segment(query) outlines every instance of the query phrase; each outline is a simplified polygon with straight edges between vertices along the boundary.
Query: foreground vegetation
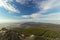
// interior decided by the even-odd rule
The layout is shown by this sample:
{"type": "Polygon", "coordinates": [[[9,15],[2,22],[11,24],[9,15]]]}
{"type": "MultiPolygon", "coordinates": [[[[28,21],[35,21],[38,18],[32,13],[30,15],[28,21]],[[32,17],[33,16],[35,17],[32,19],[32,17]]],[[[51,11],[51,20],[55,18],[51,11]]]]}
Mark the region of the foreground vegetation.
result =
{"type": "Polygon", "coordinates": [[[0,30],[0,40],[60,40],[60,33],[59,33],[55,31],[50,30],[46,28],[40,27],[42,28],[24,28],[26,29],[22,28],[16,28],[12,30],[7,29],[3,28],[0,30]]]}

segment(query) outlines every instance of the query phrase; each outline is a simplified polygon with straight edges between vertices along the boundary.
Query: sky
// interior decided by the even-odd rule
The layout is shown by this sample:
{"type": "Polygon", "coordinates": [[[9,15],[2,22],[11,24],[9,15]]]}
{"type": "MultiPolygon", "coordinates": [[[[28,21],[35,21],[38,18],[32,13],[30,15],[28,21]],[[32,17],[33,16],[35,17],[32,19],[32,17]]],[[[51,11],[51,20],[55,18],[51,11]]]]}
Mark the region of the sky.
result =
{"type": "Polygon", "coordinates": [[[0,0],[0,23],[4,23],[17,22],[40,22],[51,23],[55,23],[60,24],[60,0],[0,0]]]}

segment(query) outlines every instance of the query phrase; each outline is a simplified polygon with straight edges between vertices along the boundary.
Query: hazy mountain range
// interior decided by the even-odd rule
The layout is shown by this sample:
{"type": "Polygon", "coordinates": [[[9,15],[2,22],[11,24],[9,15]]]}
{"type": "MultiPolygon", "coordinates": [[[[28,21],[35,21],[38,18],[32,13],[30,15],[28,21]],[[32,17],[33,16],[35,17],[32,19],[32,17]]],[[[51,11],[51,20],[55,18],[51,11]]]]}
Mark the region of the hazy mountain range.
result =
{"type": "Polygon", "coordinates": [[[60,24],[55,24],[47,23],[35,22],[28,22],[24,23],[8,23],[0,24],[0,28],[4,27],[12,29],[10,28],[32,28],[30,27],[35,28],[43,27],[50,28],[60,28],[60,24]]]}
{"type": "Polygon", "coordinates": [[[29,22],[21,24],[21,28],[25,28],[34,27],[45,27],[56,28],[60,28],[60,25],[58,24],[56,24],[46,23],[34,22],[29,22]]]}

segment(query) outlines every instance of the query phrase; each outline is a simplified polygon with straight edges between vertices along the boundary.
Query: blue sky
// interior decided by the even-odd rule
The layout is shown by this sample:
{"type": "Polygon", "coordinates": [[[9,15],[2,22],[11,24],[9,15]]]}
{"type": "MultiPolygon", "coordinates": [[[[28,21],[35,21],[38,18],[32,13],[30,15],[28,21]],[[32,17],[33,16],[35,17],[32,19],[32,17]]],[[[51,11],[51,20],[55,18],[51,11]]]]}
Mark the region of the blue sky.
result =
{"type": "Polygon", "coordinates": [[[11,22],[41,22],[52,23],[56,23],[60,24],[60,0],[0,0],[0,23],[4,23],[8,22],[6,23],[11,22]]]}

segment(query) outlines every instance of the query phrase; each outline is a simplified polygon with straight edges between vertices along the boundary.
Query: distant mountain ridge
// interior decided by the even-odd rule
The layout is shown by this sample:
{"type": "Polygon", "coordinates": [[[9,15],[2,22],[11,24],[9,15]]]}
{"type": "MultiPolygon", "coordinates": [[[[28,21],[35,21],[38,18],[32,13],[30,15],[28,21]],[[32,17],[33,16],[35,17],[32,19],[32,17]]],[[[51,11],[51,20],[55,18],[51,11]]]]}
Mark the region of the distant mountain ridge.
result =
{"type": "Polygon", "coordinates": [[[34,22],[28,22],[24,23],[20,25],[22,29],[23,28],[34,27],[47,27],[56,28],[60,28],[60,25],[58,24],[56,24],[46,23],[34,22]]]}
{"type": "Polygon", "coordinates": [[[1,24],[0,25],[1,29],[2,28],[6,27],[7,29],[20,28],[38,28],[42,27],[51,28],[60,28],[60,25],[58,24],[45,23],[37,22],[25,22],[23,23],[11,23],[7,24],[9,23],[1,24]]]}

